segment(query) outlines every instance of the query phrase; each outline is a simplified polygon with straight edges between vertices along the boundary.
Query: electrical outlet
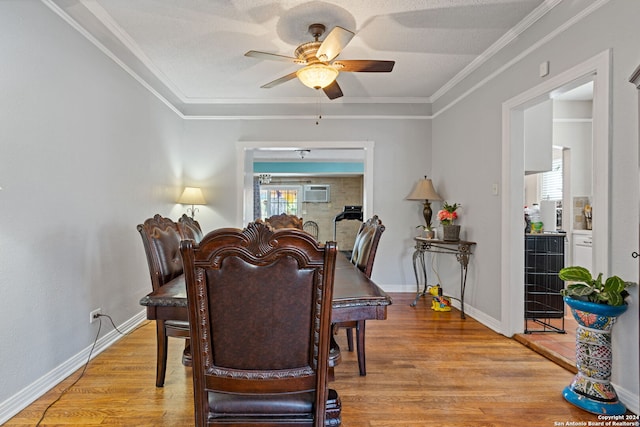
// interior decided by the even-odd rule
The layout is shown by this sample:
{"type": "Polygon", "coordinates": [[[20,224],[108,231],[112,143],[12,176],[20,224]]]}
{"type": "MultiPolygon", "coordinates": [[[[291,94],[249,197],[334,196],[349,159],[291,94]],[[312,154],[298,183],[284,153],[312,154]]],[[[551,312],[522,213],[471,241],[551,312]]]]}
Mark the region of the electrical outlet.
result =
{"type": "Polygon", "coordinates": [[[99,316],[101,313],[101,308],[98,308],[90,312],[90,323],[94,323],[99,317],[99,316]]]}

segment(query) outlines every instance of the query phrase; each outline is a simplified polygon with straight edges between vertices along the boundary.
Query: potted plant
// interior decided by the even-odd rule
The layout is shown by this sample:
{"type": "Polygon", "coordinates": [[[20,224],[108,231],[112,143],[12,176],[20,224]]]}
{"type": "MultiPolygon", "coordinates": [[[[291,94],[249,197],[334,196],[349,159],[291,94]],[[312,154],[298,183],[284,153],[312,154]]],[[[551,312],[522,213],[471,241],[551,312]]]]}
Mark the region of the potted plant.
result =
{"type": "Polygon", "coordinates": [[[435,237],[435,230],[429,225],[419,225],[415,227],[421,229],[423,233],[425,238],[430,239],[434,239],[435,237]]]}
{"type": "Polygon", "coordinates": [[[457,203],[450,204],[446,201],[444,201],[441,209],[438,213],[438,219],[442,225],[443,229],[443,240],[450,241],[455,241],[459,240],[460,226],[458,225],[454,225],[454,221],[458,218],[457,210],[461,205],[457,203]]]}
{"type": "Polygon", "coordinates": [[[603,282],[601,272],[595,280],[586,268],[578,266],[573,266],[564,268],[559,272],[559,276],[562,280],[572,282],[564,289],[560,292],[563,296],[585,301],[613,306],[619,306],[626,305],[625,299],[629,294],[627,288],[636,285],[632,282],[627,282],[616,276],[609,277],[603,282]]]}
{"type": "Polygon", "coordinates": [[[612,361],[611,338],[611,330],[617,318],[627,310],[625,299],[629,294],[627,289],[636,283],[624,281],[619,276],[612,276],[603,281],[601,272],[595,279],[586,267],[572,266],[561,269],[559,273],[560,279],[571,283],[560,291],[578,324],[576,331],[576,364],[578,371],[571,384],[564,389],[563,395],[567,401],[591,413],[599,414],[620,415],[626,412],[624,405],[619,401],[616,393],[610,382],[612,361]]]}

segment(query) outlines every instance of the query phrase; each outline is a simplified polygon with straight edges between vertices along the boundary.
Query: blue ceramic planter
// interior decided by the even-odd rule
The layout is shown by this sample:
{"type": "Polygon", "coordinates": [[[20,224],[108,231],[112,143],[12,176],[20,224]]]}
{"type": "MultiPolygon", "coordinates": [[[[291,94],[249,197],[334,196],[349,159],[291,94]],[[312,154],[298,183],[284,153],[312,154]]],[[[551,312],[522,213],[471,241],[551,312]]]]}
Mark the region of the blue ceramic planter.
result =
{"type": "Polygon", "coordinates": [[[563,397],[571,403],[591,413],[598,414],[620,415],[625,413],[626,409],[623,404],[619,402],[616,392],[610,382],[612,361],[611,340],[611,331],[617,317],[627,311],[627,305],[613,306],[578,300],[564,296],[564,300],[569,307],[578,324],[576,331],[576,364],[578,371],[571,384],[563,390],[563,397]]]}

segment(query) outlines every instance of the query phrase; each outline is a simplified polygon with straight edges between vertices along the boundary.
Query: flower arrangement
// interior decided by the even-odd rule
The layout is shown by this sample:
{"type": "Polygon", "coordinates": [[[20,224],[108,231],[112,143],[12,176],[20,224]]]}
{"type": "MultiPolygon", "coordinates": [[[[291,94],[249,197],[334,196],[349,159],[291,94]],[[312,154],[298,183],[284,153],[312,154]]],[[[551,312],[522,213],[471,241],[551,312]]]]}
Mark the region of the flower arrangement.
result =
{"type": "Polygon", "coordinates": [[[438,219],[442,225],[452,225],[458,217],[458,215],[456,211],[461,205],[457,203],[449,204],[446,200],[443,204],[442,209],[438,213],[438,219]]]}

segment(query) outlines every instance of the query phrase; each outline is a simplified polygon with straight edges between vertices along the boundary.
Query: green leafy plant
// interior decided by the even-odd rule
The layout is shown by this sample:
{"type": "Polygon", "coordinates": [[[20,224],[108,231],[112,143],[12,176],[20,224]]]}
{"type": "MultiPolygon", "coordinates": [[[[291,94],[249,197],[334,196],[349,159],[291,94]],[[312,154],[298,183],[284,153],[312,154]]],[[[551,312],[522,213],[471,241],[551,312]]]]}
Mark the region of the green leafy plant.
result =
{"type": "Polygon", "coordinates": [[[559,273],[560,279],[570,282],[561,292],[562,296],[568,296],[587,301],[614,306],[619,306],[625,304],[624,300],[629,294],[626,289],[637,284],[625,281],[617,276],[608,277],[603,283],[602,278],[602,273],[598,274],[597,278],[593,278],[592,274],[586,268],[579,266],[572,266],[561,269],[559,273]]]}

